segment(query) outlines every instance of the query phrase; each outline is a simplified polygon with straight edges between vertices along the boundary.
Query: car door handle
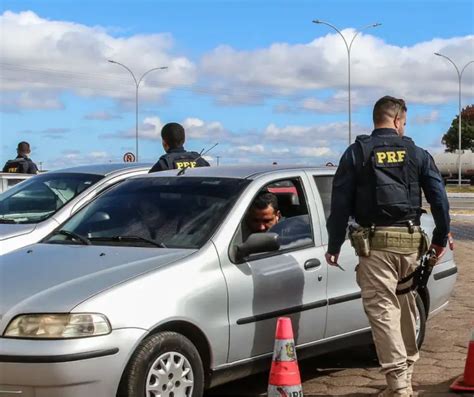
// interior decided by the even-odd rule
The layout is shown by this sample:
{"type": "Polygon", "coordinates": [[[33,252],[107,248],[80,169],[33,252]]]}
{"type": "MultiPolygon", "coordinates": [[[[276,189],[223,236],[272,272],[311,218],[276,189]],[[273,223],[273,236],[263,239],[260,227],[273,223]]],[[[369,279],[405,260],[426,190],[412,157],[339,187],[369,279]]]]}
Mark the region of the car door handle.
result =
{"type": "Polygon", "coordinates": [[[304,269],[307,270],[319,267],[321,266],[321,263],[319,259],[308,259],[304,264],[304,269]]]}

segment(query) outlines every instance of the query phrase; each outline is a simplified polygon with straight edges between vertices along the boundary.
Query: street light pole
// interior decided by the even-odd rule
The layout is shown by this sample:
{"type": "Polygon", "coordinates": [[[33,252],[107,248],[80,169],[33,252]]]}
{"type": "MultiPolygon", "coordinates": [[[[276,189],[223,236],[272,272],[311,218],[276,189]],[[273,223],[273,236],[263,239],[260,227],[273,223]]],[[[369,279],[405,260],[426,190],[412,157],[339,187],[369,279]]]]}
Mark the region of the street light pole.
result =
{"type": "Polygon", "coordinates": [[[346,47],[348,58],[348,112],[349,134],[349,146],[352,142],[351,121],[351,61],[351,53],[352,45],[355,39],[359,34],[363,30],[368,28],[380,26],[382,23],[376,23],[367,25],[357,30],[356,34],[352,38],[349,44],[344,36],[340,30],[333,25],[327,22],[320,20],[314,20],[311,22],[318,24],[323,24],[328,26],[335,30],[342,38],[346,47]]]}
{"type": "Polygon", "coordinates": [[[459,69],[455,63],[448,57],[442,54],[438,53],[433,53],[436,55],[444,58],[448,60],[454,67],[456,71],[458,76],[458,81],[459,87],[458,91],[459,95],[458,109],[459,107],[458,129],[458,185],[461,186],[461,174],[462,169],[461,156],[462,152],[461,139],[461,133],[462,135],[461,129],[462,119],[461,114],[462,110],[461,105],[461,85],[462,75],[467,66],[474,63],[474,59],[466,64],[460,72],[459,69]]]}
{"type": "Polygon", "coordinates": [[[139,158],[138,153],[138,104],[139,98],[138,93],[140,84],[145,76],[149,73],[156,70],[163,70],[168,68],[166,67],[159,67],[153,68],[143,73],[139,80],[137,80],[132,70],[125,65],[119,62],[112,60],[108,60],[108,62],[121,66],[127,70],[131,75],[135,83],[136,91],[135,95],[136,109],[136,152],[135,150],[136,160],[134,161],[138,162],[139,158]]]}

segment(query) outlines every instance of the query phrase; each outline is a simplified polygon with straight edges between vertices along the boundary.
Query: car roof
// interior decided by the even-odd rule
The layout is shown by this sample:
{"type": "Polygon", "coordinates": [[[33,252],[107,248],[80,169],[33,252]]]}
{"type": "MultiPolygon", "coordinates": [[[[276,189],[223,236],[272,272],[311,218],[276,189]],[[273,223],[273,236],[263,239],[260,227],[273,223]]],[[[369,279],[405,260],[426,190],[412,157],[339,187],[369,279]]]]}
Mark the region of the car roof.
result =
{"type": "MultiPolygon", "coordinates": [[[[335,173],[336,167],[313,167],[301,165],[260,165],[241,165],[227,166],[205,167],[190,168],[185,171],[184,175],[192,177],[215,177],[228,178],[253,179],[264,174],[284,171],[301,170],[315,172],[321,175],[332,175],[335,173]]],[[[146,175],[147,177],[162,176],[177,176],[179,170],[167,170],[146,175]]]]}
{"type": "Polygon", "coordinates": [[[115,173],[119,173],[125,171],[131,171],[143,169],[144,170],[150,169],[153,164],[151,163],[106,163],[102,164],[98,164],[86,165],[78,166],[50,171],[47,173],[76,173],[93,174],[106,176],[115,173]]]}

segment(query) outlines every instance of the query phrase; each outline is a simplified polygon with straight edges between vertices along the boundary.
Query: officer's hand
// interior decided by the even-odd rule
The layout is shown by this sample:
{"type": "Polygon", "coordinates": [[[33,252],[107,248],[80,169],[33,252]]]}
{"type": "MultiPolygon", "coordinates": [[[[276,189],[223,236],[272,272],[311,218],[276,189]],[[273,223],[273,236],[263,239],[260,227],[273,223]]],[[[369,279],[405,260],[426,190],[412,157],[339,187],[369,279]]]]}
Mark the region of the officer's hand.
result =
{"type": "Polygon", "coordinates": [[[432,243],[429,249],[430,250],[434,250],[436,254],[437,259],[439,260],[446,252],[446,247],[443,247],[433,244],[432,243]]]}
{"type": "Polygon", "coordinates": [[[334,266],[338,266],[337,260],[338,261],[339,254],[331,254],[327,252],[326,251],[325,258],[326,260],[329,265],[334,266]]]}
{"type": "Polygon", "coordinates": [[[450,233],[448,233],[448,244],[451,251],[455,250],[454,249],[454,242],[453,235],[450,233]]]}

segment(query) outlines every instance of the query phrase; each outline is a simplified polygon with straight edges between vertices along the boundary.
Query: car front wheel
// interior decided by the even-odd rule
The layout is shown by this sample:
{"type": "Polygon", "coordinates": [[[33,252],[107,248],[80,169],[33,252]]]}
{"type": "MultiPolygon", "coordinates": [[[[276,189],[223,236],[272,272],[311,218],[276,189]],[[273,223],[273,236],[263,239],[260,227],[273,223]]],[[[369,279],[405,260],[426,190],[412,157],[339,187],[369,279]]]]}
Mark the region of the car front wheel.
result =
{"type": "Polygon", "coordinates": [[[203,393],[204,378],[202,361],[196,348],[189,339],[175,332],[160,332],[145,339],[139,346],[132,356],[123,376],[119,396],[136,397],[201,397],[203,393]]]}

